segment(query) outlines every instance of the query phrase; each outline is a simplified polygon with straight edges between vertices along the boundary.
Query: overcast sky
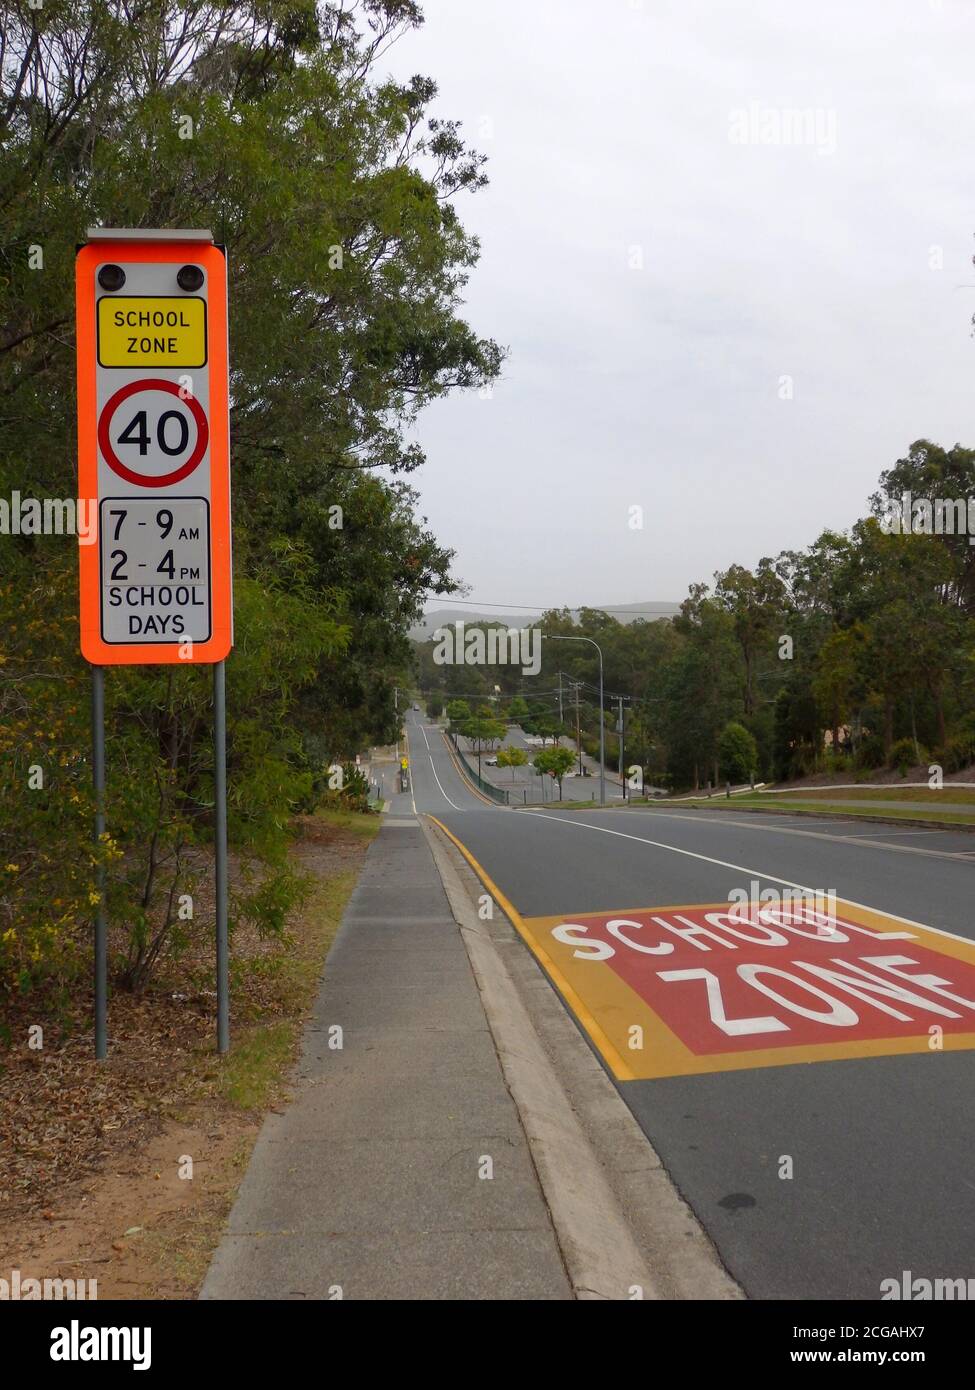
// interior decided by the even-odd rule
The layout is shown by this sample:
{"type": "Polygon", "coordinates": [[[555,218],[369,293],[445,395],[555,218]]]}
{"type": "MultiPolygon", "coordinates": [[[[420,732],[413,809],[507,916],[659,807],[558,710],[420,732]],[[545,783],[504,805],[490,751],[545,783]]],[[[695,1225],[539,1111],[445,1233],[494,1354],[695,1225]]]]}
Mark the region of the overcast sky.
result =
{"type": "Polygon", "coordinates": [[[429,460],[414,480],[433,531],[456,552],[455,571],[483,607],[678,600],[717,569],[810,543],[824,527],[847,528],[862,514],[880,473],[920,437],[973,445],[975,185],[974,3],[961,0],[425,0],[426,25],[392,49],[387,60],[398,76],[420,71],[438,81],[437,114],[462,120],[466,136],[489,156],[489,187],[459,203],[465,223],[482,241],[482,258],[468,286],[466,313],[473,326],[511,349],[503,378],[490,399],[458,394],[425,412],[418,433],[429,460]],[[629,528],[632,506],[644,507],[644,529],[629,528]],[[810,113],[788,130],[789,112],[810,113]]]}

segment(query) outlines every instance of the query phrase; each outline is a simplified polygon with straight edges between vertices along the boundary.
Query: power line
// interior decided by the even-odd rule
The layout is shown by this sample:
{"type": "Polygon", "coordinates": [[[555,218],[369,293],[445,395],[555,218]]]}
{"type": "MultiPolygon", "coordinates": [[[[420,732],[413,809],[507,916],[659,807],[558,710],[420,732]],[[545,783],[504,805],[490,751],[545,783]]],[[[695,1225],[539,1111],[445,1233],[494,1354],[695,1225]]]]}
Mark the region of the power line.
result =
{"type": "Polygon", "coordinates": [[[584,605],[572,607],[563,606],[554,608],[550,605],[530,605],[506,603],[497,605],[486,602],[476,602],[472,600],[458,600],[448,597],[443,601],[450,606],[466,606],[481,609],[494,607],[536,613],[540,616],[547,611],[566,611],[578,613],[584,609],[610,614],[621,613],[636,617],[657,611],[663,616],[673,616],[680,605],[672,603],[650,603],[633,606],[611,607],[600,605],[584,605]]]}

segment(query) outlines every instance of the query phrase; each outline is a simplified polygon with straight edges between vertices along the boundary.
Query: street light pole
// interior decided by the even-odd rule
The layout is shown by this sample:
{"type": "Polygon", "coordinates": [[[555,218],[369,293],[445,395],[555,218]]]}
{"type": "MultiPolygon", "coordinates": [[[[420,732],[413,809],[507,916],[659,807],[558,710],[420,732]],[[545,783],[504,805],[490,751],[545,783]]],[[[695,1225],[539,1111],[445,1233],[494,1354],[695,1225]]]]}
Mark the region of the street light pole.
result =
{"type": "Polygon", "coordinates": [[[624,800],[626,795],[626,785],[624,775],[624,723],[623,698],[620,694],[618,697],[618,730],[619,772],[622,788],[622,793],[624,800]]]}
{"type": "Polygon", "coordinates": [[[580,686],[577,681],[574,686],[575,698],[576,721],[577,751],[579,762],[579,774],[582,775],[583,770],[582,751],[580,723],[580,715],[579,698],[580,686]]]}
{"type": "Polygon", "coordinates": [[[562,636],[551,634],[542,634],[542,640],[560,640],[585,642],[595,647],[599,657],[599,694],[600,716],[600,804],[605,806],[605,735],[604,712],[603,671],[603,654],[600,646],[595,640],[582,636],[562,636]]]}
{"type": "Polygon", "coordinates": [[[600,670],[599,679],[600,723],[600,805],[604,807],[606,803],[605,790],[605,729],[604,706],[603,673],[603,658],[601,648],[594,642],[599,655],[600,670]]]}

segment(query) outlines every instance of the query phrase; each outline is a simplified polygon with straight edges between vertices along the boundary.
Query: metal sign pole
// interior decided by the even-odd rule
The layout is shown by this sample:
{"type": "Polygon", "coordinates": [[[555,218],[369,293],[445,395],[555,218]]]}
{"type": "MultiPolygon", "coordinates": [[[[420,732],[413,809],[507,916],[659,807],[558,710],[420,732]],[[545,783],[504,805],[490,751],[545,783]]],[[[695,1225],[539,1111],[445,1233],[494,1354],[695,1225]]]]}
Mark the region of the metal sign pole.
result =
{"type": "Polygon", "coordinates": [[[222,660],[214,665],[214,744],[215,766],[215,828],[216,892],[216,978],[217,1000],[217,1040],[218,1052],[227,1053],[230,1047],[229,1010],[227,848],[226,702],[225,664],[222,660]]]}
{"type": "MultiPolygon", "coordinates": [[[[225,660],[233,645],[227,330],[227,268],[225,252],[206,229],[92,228],[76,259],[76,342],[78,378],[78,497],[95,501],[99,544],[79,549],[81,650],[93,668],[92,725],[97,838],[105,833],[104,667],[121,665],[140,666],[210,664],[214,665],[217,1042],[219,1052],[229,1051],[226,730],[225,660]]],[[[95,926],[96,1056],[107,1054],[107,868],[97,865],[99,903],[95,926]]]]}
{"type": "MultiPolygon", "coordinates": [[[[98,899],[94,933],[95,1049],[96,1059],[101,1060],[107,1057],[107,941],[106,870],[104,860],[101,856],[96,866],[96,888],[98,899]]],[[[105,831],[105,765],[104,668],[92,665],[92,723],[93,787],[95,799],[95,842],[100,852],[105,831]]]]}

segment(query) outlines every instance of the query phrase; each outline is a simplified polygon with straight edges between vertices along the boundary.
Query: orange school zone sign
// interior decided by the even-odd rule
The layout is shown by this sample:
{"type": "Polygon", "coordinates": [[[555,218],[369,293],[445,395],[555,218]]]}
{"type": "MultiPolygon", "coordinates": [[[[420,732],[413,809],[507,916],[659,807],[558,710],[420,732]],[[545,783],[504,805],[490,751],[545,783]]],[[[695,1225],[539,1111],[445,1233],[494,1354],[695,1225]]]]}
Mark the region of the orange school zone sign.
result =
{"type": "Polygon", "coordinates": [[[227,278],[224,252],[207,239],[178,234],[157,240],[123,232],[92,241],[78,252],[76,270],[79,497],[93,499],[98,543],[80,548],[81,652],[94,665],[216,663],[227,657],[233,642],[228,415],[227,278]],[[195,279],[183,285],[176,279],[183,267],[196,268],[195,279]],[[101,268],[115,267],[114,280],[99,282],[101,268]]]}
{"type": "Polygon", "coordinates": [[[975,944],[841,900],[829,915],[798,904],[734,907],[726,903],[526,918],[521,925],[617,1080],[635,1080],[811,1062],[975,1047],[975,944]]]}

